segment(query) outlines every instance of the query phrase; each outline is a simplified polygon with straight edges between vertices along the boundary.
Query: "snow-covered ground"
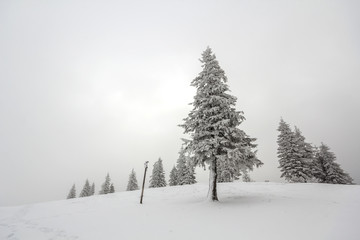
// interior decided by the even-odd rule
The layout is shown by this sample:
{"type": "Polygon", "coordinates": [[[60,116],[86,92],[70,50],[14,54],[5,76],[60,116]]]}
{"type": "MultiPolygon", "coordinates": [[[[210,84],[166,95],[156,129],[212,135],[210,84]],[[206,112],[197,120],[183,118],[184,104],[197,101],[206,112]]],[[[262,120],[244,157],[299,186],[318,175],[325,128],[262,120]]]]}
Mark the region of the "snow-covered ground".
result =
{"type": "Polygon", "coordinates": [[[121,192],[113,194],[76,199],[50,202],[14,207],[6,207],[0,208],[0,239],[19,240],[37,240],[50,239],[54,240],[69,239],[98,240],[164,239],[168,240],[175,239],[245,239],[284,239],[291,240],[298,239],[351,240],[360,239],[360,186],[356,185],[351,186],[320,184],[245,183],[233,183],[219,184],[219,203],[206,203],[207,186],[202,184],[161,188],[157,189],[146,189],[143,206],[139,204],[140,191],[128,192],[121,192]]]}

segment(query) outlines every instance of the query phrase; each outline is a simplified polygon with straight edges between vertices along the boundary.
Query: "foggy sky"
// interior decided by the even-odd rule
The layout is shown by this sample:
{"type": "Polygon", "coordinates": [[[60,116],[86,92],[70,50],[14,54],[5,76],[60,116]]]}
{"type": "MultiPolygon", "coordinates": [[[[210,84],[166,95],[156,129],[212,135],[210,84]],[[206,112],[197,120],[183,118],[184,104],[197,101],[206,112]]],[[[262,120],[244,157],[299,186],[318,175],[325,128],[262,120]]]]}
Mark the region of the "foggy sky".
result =
{"type": "MultiPolygon", "coordinates": [[[[277,129],[280,117],[293,126],[299,127],[308,142],[318,145],[324,141],[336,155],[338,163],[360,184],[359,146],[360,72],[360,3],[356,1],[164,1],[35,1],[0,1],[0,206],[13,205],[66,198],[73,182],[80,192],[87,178],[96,184],[97,193],[108,171],[117,191],[124,191],[132,168],[136,171],[139,183],[143,173],[143,163],[149,160],[151,166],[160,156],[163,160],[167,178],[178,156],[183,130],[177,126],[188,114],[195,91],[189,84],[201,70],[200,55],[210,45],[228,78],[231,93],[237,97],[237,110],[243,110],[247,120],[241,126],[250,136],[258,139],[258,155],[265,165],[250,174],[257,181],[281,181],[276,152],[277,129]]],[[[207,182],[208,172],[198,167],[197,175],[199,182],[207,182]]]]}

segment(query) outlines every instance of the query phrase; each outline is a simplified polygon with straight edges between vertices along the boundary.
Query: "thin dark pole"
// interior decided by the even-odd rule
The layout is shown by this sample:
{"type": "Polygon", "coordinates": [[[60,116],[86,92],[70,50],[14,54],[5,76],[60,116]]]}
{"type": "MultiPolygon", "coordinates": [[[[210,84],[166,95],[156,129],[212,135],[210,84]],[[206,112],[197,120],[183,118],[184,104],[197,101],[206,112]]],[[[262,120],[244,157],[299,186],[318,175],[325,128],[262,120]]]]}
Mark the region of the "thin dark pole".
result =
{"type": "Polygon", "coordinates": [[[142,204],[143,198],[144,188],[145,184],[146,174],[148,166],[148,161],[146,161],[144,165],[145,165],[144,175],[143,179],[142,190],[141,195],[140,204],[142,204]]]}

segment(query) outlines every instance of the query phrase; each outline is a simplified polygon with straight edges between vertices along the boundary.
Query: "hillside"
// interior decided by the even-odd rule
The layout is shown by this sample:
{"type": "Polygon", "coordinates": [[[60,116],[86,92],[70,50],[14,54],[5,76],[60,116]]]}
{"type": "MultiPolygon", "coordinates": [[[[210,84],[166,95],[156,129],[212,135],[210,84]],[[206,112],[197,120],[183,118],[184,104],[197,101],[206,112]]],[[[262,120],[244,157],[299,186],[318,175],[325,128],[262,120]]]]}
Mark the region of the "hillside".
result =
{"type": "Polygon", "coordinates": [[[219,194],[220,202],[216,203],[206,202],[207,185],[200,184],[154,189],[146,189],[143,205],[138,204],[140,191],[128,192],[120,192],[114,194],[50,202],[14,207],[0,207],[0,240],[42,240],[46,239],[61,240],[80,239],[84,240],[141,239],[208,239],[280,239],[322,239],[326,240],[337,239],[355,240],[359,239],[360,233],[359,225],[360,219],[360,186],[356,185],[299,184],[263,183],[235,183],[219,184],[219,194]]]}

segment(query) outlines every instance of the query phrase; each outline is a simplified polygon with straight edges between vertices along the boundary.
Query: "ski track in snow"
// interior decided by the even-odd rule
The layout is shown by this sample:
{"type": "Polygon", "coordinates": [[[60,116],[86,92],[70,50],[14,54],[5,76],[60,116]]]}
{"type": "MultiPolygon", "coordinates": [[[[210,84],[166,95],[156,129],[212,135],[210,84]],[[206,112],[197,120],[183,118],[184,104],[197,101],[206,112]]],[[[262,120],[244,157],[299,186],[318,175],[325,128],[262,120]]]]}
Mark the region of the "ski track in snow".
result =
{"type": "Polygon", "coordinates": [[[348,186],[340,185],[318,184],[251,183],[234,182],[218,184],[218,193],[220,202],[207,202],[206,197],[208,186],[200,184],[152,189],[145,189],[144,204],[140,206],[139,201],[140,191],[122,192],[112,194],[12,207],[0,207],[0,240],[100,240],[125,239],[123,240],[142,239],[158,240],[165,239],[199,239],[204,238],[208,240],[226,238],[249,240],[275,239],[280,240],[284,239],[299,240],[311,239],[324,240],[358,240],[360,231],[357,225],[360,221],[360,186],[356,185],[348,186]]]}

